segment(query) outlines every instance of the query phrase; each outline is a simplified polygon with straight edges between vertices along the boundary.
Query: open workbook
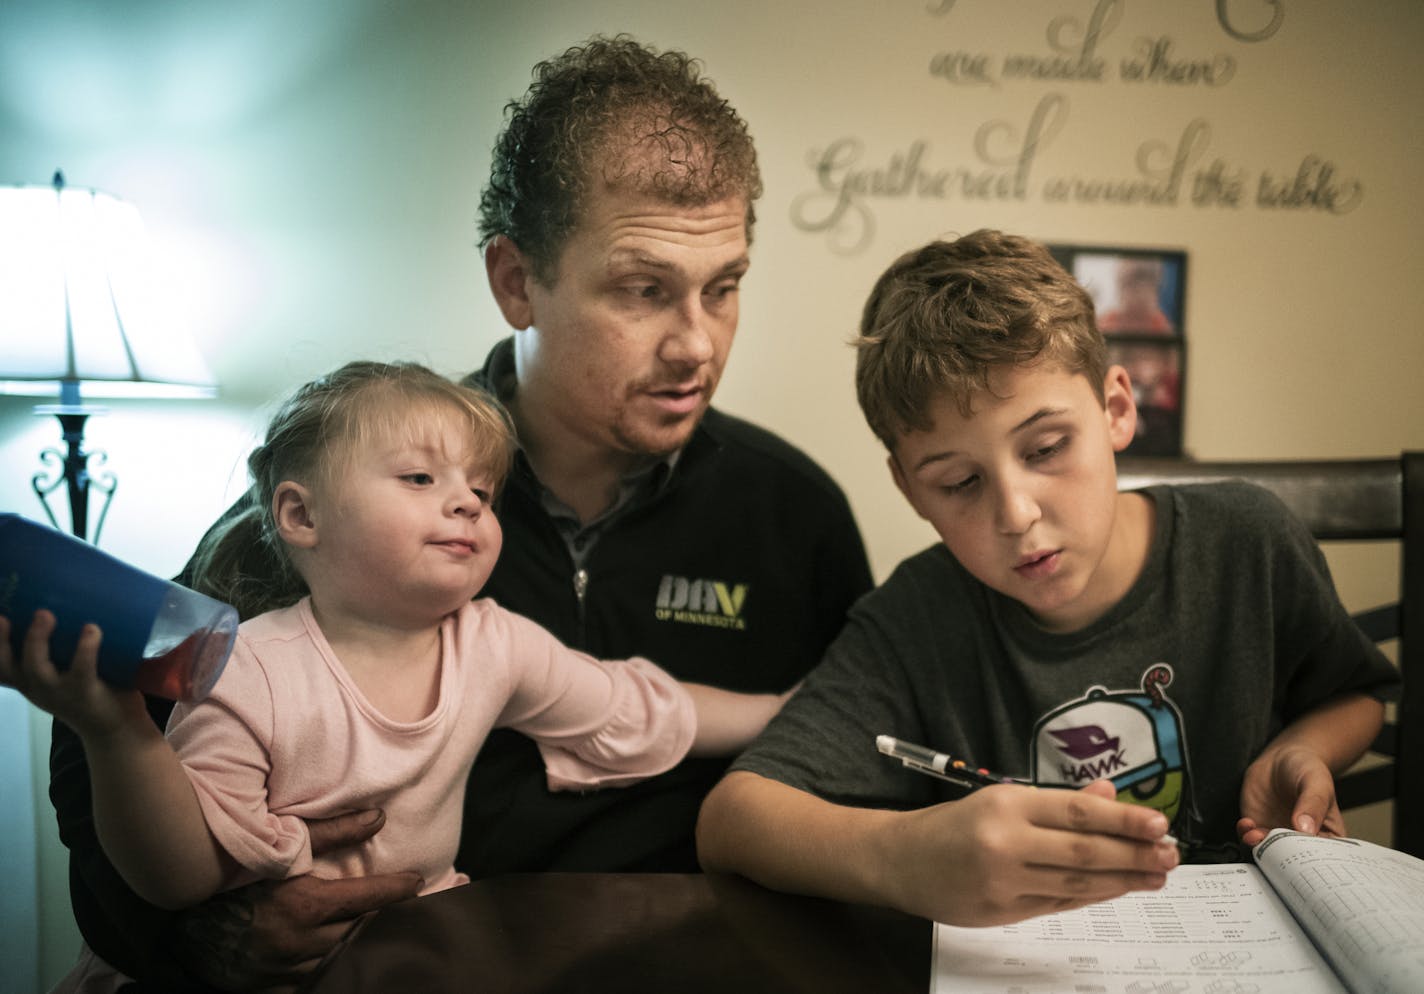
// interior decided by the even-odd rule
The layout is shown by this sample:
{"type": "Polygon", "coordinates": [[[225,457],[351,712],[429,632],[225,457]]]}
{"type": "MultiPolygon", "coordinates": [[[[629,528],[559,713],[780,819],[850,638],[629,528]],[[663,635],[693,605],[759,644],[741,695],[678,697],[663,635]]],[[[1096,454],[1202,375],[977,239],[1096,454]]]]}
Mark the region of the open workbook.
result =
{"type": "Polygon", "coordinates": [[[1164,890],[1132,894],[1100,904],[1000,927],[973,928],[935,924],[931,994],[1159,994],[1163,992],[1218,994],[1341,994],[1417,994],[1424,991],[1424,860],[1360,840],[1317,838],[1277,829],[1253,849],[1253,864],[1183,865],[1170,872],[1164,890]]]}

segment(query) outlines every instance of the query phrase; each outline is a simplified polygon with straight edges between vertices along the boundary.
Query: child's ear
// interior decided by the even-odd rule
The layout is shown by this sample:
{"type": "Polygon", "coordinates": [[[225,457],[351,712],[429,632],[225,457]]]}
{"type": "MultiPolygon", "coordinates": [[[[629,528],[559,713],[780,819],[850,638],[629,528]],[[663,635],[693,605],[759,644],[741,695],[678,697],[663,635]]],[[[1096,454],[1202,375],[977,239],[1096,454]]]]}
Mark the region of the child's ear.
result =
{"type": "Polygon", "coordinates": [[[533,323],[532,305],[528,291],[528,283],[532,278],[532,267],[515,243],[504,235],[496,235],[486,247],[484,256],[488,282],[492,293],[507,322],[517,330],[528,329],[533,323]]]}
{"type": "Polygon", "coordinates": [[[297,548],[313,548],[317,543],[317,527],[312,512],[310,493],[304,486],[293,481],[284,481],[277,486],[272,499],[272,513],[279,536],[287,544],[297,548]]]}
{"type": "Polygon", "coordinates": [[[1129,374],[1123,365],[1113,365],[1107,372],[1104,383],[1104,406],[1110,440],[1115,452],[1121,452],[1130,444],[1135,436],[1137,423],[1137,410],[1129,374]]]}

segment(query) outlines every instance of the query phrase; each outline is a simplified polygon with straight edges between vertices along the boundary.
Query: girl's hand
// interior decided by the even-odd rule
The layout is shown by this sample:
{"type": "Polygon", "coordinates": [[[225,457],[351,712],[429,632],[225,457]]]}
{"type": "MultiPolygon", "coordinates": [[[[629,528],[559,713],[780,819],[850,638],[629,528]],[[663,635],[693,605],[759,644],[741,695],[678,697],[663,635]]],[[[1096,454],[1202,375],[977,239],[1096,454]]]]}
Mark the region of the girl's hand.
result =
{"type": "Polygon", "coordinates": [[[136,720],[151,724],[138,691],[126,691],[110,686],[97,676],[97,658],[102,636],[97,626],[89,624],[82,629],[68,670],[60,671],[49,657],[49,641],[56,624],[54,614],[43,609],[36,612],[25,637],[20,658],[14,660],[10,642],[10,620],[0,615],[0,683],[15,688],[35,705],[68,724],[85,740],[108,735],[127,727],[136,720]]]}

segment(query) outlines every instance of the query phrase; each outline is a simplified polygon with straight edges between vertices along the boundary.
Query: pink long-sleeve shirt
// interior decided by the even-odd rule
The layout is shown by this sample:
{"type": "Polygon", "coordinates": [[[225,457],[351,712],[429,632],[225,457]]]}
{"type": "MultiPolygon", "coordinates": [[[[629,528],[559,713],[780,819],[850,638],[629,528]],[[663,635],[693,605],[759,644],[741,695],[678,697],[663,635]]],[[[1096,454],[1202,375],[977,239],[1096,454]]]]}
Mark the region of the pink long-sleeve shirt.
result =
{"type": "Polygon", "coordinates": [[[191,779],[213,836],[244,870],[227,885],[312,872],[324,878],[412,870],[421,872],[428,892],[467,882],[452,866],[460,835],[463,796],[469,769],[488,733],[495,727],[515,727],[539,743],[551,789],[585,789],[626,784],[668,770],[686,754],[696,729],[693,701],[677,681],[646,659],[604,662],[568,648],[536,624],[485,599],[474,601],[442,623],[439,703],[418,722],[392,722],[373,707],[351,679],[316,624],[307,600],[242,624],[234,653],[210,697],[196,705],[178,705],[167,732],[191,779]],[[353,849],[313,858],[304,820],[378,807],[386,811],[386,824],[370,841],[353,849]]]}

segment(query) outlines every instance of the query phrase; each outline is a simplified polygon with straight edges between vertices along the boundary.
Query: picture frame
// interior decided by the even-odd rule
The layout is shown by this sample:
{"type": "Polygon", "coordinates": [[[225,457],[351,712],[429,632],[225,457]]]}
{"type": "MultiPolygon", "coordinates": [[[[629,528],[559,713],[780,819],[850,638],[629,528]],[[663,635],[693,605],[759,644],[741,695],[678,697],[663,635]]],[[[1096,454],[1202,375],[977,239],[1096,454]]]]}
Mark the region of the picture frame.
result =
{"type": "Polygon", "coordinates": [[[1131,379],[1138,410],[1137,434],[1121,456],[1181,457],[1186,373],[1185,297],[1188,255],[1182,250],[1084,245],[1048,245],[1050,252],[1093,298],[1098,324],[1108,345],[1109,363],[1125,366],[1131,379]]]}

